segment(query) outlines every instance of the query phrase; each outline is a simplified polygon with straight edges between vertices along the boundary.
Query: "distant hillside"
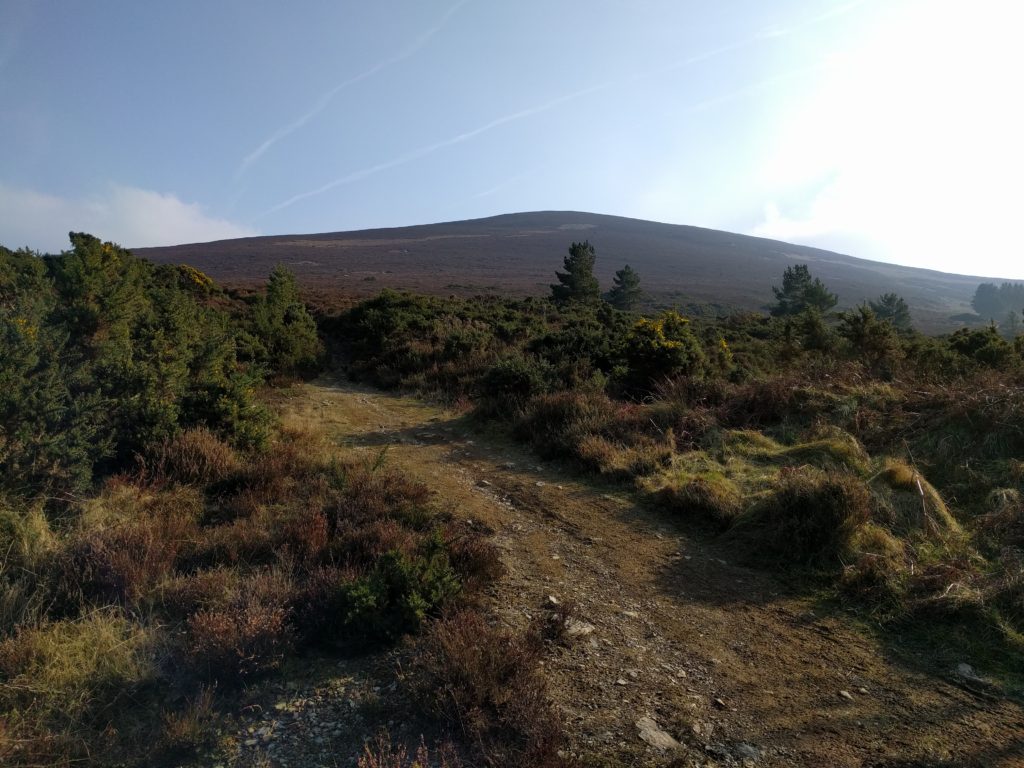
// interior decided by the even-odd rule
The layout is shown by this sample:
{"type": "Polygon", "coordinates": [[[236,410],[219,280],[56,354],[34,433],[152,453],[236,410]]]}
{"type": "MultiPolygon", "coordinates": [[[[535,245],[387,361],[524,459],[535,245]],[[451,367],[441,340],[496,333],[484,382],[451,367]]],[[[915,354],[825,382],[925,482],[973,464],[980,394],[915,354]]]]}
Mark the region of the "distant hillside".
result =
{"type": "Polygon", "coordinates": [[[970,301],[978,285],[985,279],[869,261],[814,248],[709,229],[579,212],[537,212],[501,215],[490,218],[407,227],[321,234],[255,237],[188,245],[135,249],[135,253],[158,262],[189,263],[221,281],[236,284],[262,281],[277,262],[287,264],[307,287],[366,296],[388,287],[440,294],[506,293],[520,295],[545,294],[572,240],[588,239],[597,249],[596,271],[603,286],[610,286],[614,272],[627,262],[637,270],[654,305],[706,303],[726,308],[760,309],[772,300],[771,285],[779,284],[786,265],[805,262],[840,298],[841,306],[848,307],[893,290],[909,302],[917,325],[928,331],[950,330],[960,325],[950,317],[971,312],[970,301]]]}

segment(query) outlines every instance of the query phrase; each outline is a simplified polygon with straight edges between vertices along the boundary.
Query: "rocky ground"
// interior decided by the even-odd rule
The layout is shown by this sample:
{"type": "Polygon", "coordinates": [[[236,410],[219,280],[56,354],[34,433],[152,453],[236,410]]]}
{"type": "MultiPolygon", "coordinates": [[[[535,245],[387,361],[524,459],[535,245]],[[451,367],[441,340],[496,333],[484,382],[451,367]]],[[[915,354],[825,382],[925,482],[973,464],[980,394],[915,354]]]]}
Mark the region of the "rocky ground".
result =
{"type": "MultiPolygon", "coordinates": [[[[502,552],[507,573],[488,596],[496,619],[511,627],[524,628],[536,614],[571,605],[566,635],[544,661],[555,702],[571,737],[566,749],[585,766],[816,766],[834,768],[880,766],[1024,766],[1024,708],[994,692],[967,659],[959,669],[941,670],[892,654],[880,638],[764,573],[736,565],[708,534],[678,526],[663,513],[638,504],[629,491],[590,484],[537,460],[518,446],[468,430],[465,420],[420,402],[330,381],[282,392],[279,405],[287,422],[323,427],[340,446],[376,455],[387,446],[386,461],[429,483],[444,506],[467,525],[485,526],[502,552]]],[[[408,703],[402,683],[406,647],[380,657],[342,661],[309,659],[277,680],[250,691],[236,729],[205,762],[223,765],[354,766],[366,740],[385,727],[395,738],[412,743],[435,736],[408,703]]]]}

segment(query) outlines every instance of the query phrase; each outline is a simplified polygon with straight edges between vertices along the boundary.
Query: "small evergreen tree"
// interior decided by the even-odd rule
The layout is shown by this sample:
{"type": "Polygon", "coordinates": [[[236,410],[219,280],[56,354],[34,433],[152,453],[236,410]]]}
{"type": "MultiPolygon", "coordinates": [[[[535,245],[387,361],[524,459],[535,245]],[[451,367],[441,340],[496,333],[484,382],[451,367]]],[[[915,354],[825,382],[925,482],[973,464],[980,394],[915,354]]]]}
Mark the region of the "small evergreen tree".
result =
{"type": "Polygon", "coordinates": [[[834,308],[838,301],[837,296],[829,291],[820,279],[811,276],[807,265],[795,265],[785,269],[782,289],[772,286],[777,302],[771,309],[771,314],[775,316],[791,316],[798,315],[809,309],[814,309],[823,314],[834,308]]]}
{"type": "Polygon", "coordinates": [[[254,327],[256,335],[266,348],[266,361],[273,371],[288,374],[300,374],[316,369],[323,351],[317,332],[316,324],[301,300],[294,275],[282,265],[278,265],[272,272],[269,278],[265,295],[254,310],[254,327]]]}
{"type": "Polygon", "coordinates": [[[887,293],[880,296],[878,300],[869,302],[870,309],[878,320],[889,323],[899,331],[908,331],[912,329],[912,323],[909,308],[905,300],[896,293],[887,293]]]}
{"type": "Polygon", "coordinates": [[[868,305],[862,305],[855,310],[844,314],[841,320],[839,332],[850,344],[856,354],[874,371],[882,370],[883,365],[891,363],[899,353],[899,343],[894,324],[888,321],[882,321],[868,305]]]}
{"type": "Polygon", "coordinates": [[[638,274],[629,265],[625,265],[623,269],[616,271],[612,288],[606,295],[606,299],[614,308],[626,311],[634,310],[642,296],[638,274]]]}
{"type": "Polygon", "coordinates": [[[556,303],[563,304],[571,301],[588,302],[597,300],[600,294],[598,281],[593,273],[595,258],[595,249],[587,240],[581,243],[573,242],[564,261],[565,272],[555,272],[559,283],[551,286],[553,299],[556,303]]]}

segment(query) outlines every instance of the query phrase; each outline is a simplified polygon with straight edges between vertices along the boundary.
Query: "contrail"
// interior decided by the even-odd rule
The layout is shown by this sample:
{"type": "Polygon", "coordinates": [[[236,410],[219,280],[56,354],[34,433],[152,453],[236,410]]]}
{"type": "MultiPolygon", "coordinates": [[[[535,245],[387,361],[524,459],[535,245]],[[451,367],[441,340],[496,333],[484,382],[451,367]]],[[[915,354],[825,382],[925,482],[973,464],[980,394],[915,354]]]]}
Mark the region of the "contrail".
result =
{"type": "Polygon", "coordinates": [[[326,108],[339,92],[352,85],[368,78],[389,67],[408,59],[424,47],[446,24],[449,18],[470,0],[459,0],[456,4],[449,8],[437,23],[419,35],[411,45],[399,53],[340,83],[322,95],[311,109],[295,120],[274,133],[243,159],[235,174],[236,180],[255,162],[261,157],[275,144],[306,124],[326,108]]]}
{"type": "MultiPolygon", "coordinates": [[[[314,189],[293,196],[258,215],[257,219],[273,214],[311,197],[317,196],[338,187],[355,182],[389,169],[401,166],[441,150],[467,141],[503,125],[542,113],[566,103],[591,94],[666,74],[750,45],[764,39],[764,33],[758,33],[743,40],[678,60],[667,65],[599,83],[495,119],[479,127],[444,140],[416,149],[387,161],[352,172],[314,189]]],[[[781,35],[847,12],[870,0],[854,0],[788,29],[781,35]]],[[[695,106],[691,111],[698,111],[711,105],[721,99],[712,99],[695,106]]],[[[758,83],[754,86],[759,88],[771,80],[791,76],[791,72],[758,83]]],[[[738,91],[720,98],[727,100],[738,96],[738,91]]]]}
{"type": "Polygon", "coordinates": [[[477,128],[457,135],[448,139],[416,149],[385,162],[352,172],[315,189],[298,194],[263,212],[256,218],[261,218],[284,209],[302,200],[319,195],[337,187],[357,181],[385,170],[400,166],[433,153],[439,150],[465,142],[502,125],[547,111],[561,104],[611,86],[607,83],[586,88],[551,100],[495,119],[477,128]]]}

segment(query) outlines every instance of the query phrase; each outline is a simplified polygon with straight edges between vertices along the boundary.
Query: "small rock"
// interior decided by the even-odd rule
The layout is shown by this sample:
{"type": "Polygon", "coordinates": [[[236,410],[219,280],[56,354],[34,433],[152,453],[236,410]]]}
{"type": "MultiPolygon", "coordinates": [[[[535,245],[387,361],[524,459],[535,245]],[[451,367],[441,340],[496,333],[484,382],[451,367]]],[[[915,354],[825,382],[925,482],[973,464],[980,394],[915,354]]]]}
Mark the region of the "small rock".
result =
{"type": "Polygon", "coordinates": [[[966,679],[971,680],[978,680],[980,679],[971,665],[964,663],[959,663],[956,668],[957,674],[966,679]]]}
{"type": "Polygon", "coordinates": [[[720,698],[716,698],[712,701],[714,706],[719,709],[726,709],[727,706],[724,701],[720,698]]]}
{"type": "Polygon", "coordinates": [[[622,613],[625,617],[635,619],[639,617],[639,615],[637,612],[633,611],[624,610],[622,613]]]}
{"type": "Polygon", "coordinates": [[[548,604],[553,606],[557,606],[561,605],[561,601],[557,597],[553,595],[548,595],[547,600],[548,604]]]}
{"type": "Polygon", "coordinates": [[[691,724],[691,731],[696,738],[703,743],[709,742],[714,732],[714,724],[706,721],[697,721],[691,724]]]}
{"type": "Polygon", "coordinates": [[[859,689],[858,687],[858,693],[862,695],[868,695],[869,693],[868,689],[864,687],[860,687],[859,689]]]}
{"type": "Polygon", "coordinates": [[[651,717],[644,717],[635,722],[640,738],[651,746],[662,750],[678,748],[680,745],[678,741],[659,727],[657,723],[651,717]]]}
{"type": "Polygon", "coordinates": [[[628,684],[626,680],[622,678],[618,678],[616,681],[616,685],[620,686],[624,686],[628,685],[628,684]]]}
{"type": "Polygon", "coordinates": [[[251,739],[247,739],[243,742],[245,747],[252,747],[257,746],[258,740],[254,738],[249,738],[251,739]]]}
{"type": "Polygon", "coordinates": [[[854,698],[850,692],[845,690],[840,690],[837,694],[841,697],[848,700],[852,700],[854,698]]]}
{"type": "Polygon", "coordinates": [[[537,487],[542,487],[546,485],[547,484],[543,481],[537,481],[536,484],[537,487]]]}
{"type": "Polygon", "coordinates": [[[555,554],[551,556],[552,561],[553,560],[561,560],[560,555],[556,554],[555,554]]]}
{"type": "Polygon", "coordinates": [[[490,487],[492,484],[488,481],[484,479],[480,479],[476,483],[478,487],[490,487]]]}
{"type": "Polygon", "coordinates": [[[574,618],[569,618],[565,623],[565,636],[572,638],[580,638],[589,635],[595,631],[595,627],[591,624],[574,618]]]}
{"type": "Polygon", "coordinates": [[[759,759],[761,755],[760,750],[756,747],[748,743],[741,742],[735,745],[736,754],[742,759],[755,761],[759,759]]]}

